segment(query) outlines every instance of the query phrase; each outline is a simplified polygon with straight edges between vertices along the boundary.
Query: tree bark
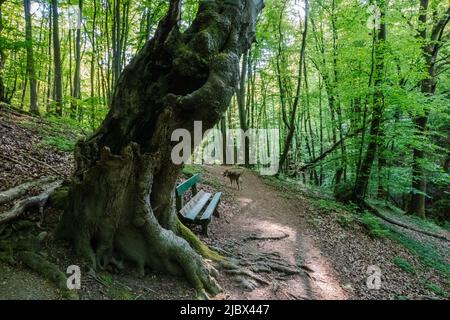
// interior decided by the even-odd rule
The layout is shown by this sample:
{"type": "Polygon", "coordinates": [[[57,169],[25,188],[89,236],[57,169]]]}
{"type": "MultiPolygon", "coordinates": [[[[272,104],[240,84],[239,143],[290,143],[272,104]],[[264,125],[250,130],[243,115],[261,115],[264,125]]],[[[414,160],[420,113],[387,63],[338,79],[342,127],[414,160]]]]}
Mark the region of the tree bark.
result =
{"type": "MultiPolygon", "coordinates": [[[[75,66],[73,82],[73,88],[71,106],[71,117],[75,118],[78,110],[79,119],[81,117],[81,112],[78,107],[79,107],[79,101],[81,98],[81,83],[80,85],[81,78],[80,74],[81,62],[81,23],[79,23],[78,27],[77,25],[75,44],[75,66]]],[[[83,7],[83,0],[78,0],[78,8],[79,12],[78,21],[81,22],[81,19],[83,7]]]]}
{"type": "Polygon", "coordinates": [[[174,129],[183,128],[192,133],[194,121],[202,121],[203,131],[212,128],[221,118],[235,92],[239,77],[239,58],[249,47],[255,36],[255,20],[263,5],[262,1],[247,0],[201,1],[196,19],[184,33],[179,32],[178,22],[180,18],[180,0],[172,0],[167,15],[160,23],[155,35],[122,72],[112,98],[110,112],[97,132],[87,140],[78,142],[75,153],[75,170],[70,188],[68,204],[57,231],[58,236],[71,241],[77,252],[87,258],[93,268],[106,266],[113,258],[134,262],[142,274],[146,267],[175,274],[184,274],[201,296],[217,293],[219,287],[211,276],[204,261],[194,248],[198,248],[198,240],[187,232],[176,217],[174,198],[174,187],[181,168],[171,162],[171,135],[174,129]]]}
{"type": "MultiPolygon", "coordinates": [[[[3,72],[5,60],[6,56],[5,55],[1,43],[0,46],[0,102],[7,102],[7,96],[5,86],[3,80],[3,72]]],[[[3,28],[2,11],[2,7],[3,3],[7,0],[0,0],[0,35],[1,35],[3,28]]]]}
{"type": "Polygon", "coordinates": [[[25,36],[27,44],[26,46],[27,50],[27,74],[29,78],[30,90],[30,112],[35,114],[39,114],[38,104],[37,99],[37,81],[35,72],[34,59],[33,49],[32,30],[32,23],[30,10],[31,4],[31,0],[24,0],[25,27],[25,36]]]}
{"type": "Polygon", "coordinates": [[[55,107],[55,111],[57,115],[62,116],[62,109],[63,90],[62,77],[61,54],[59,32],[59,23],[58,4],[58,0],[52,0],[52,10],[53,32],[53,50],[54,72],[54,89],[55,107]]]}

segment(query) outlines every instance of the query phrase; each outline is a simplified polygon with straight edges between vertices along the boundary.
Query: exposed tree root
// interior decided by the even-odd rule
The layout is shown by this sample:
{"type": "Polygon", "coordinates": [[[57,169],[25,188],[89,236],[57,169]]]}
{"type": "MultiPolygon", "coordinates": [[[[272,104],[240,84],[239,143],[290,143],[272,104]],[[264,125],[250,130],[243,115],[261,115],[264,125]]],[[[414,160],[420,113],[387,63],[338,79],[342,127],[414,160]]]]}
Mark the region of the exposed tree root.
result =
{"type": "Polygon", "coordinates": [[[26,210],[37,207],[42,216],[43,214],[43,209],[50,195],[61,185],[62,181],[57,181],[47,185],[45,190],[41,194],[18,201],[10,210],[0,214],[0,225],[11,221],[21,216],[26,210]]]}
{"type": "Polygon", "coordinates": [[[20,185],[5,191],[1,192],[0,193],[0,204],[3,204],[14,200],[26,194],[31,188],[40,187],[44,187],[51,182],[57,180],[53,177],[45,177],[40,179],[24,183],[20,185]]]}
{"type": "Polygon", "coordinates": [[[1,234],[4,240],[0,240],[0,261],[13,265],[20,263],[39,274],[53,283],[61,292],[65,298],[77,299],[78,295],[74,291],[70,291],[67,287],[66,278],[65,274],[59,270],[58,266],[49,261],[39,253],[41,248],[41,242],[45,239],[40,235],[33,235],[33,231],[34,224],[25,220],[21,220],[14,225],[8,226],[9,230],[15,228],[16,232],[12,233],[3,234],[1,234]]]}
{"type": "Polygon", "coordinates": [[[253,290],[257,287],[270,285],[275,279],[279,279],[285,281],[289,279],[294,275],[305,274],[309,276],[308,272],[313,270],[306,267],[292,265],[283,259],[278,252],[255,252],[245,245],[247,239],[254,240],[280,240],[286,238],[286,234],[278,236],[268,237],[257,236],[253,235],[241,241],[234,240],[230,240],[225,243],[221,243],[220,248],[217,244],[214,248],[218,251],[227,255],[227,259],[221,264],[221,268],[228,274],[234,276],[235,280],[240,287],[245,290],[253,290]]]}
{"type": "Polygon", "coordinates": [[[184,225],[177,219],[177,224],[178,234],[189,243],[191,247],[199,253],[203,257],[217,262],[225,260],[223,259],[225,258],[218,253],[212,250],[206,245],[188,228],[184,225]]]}

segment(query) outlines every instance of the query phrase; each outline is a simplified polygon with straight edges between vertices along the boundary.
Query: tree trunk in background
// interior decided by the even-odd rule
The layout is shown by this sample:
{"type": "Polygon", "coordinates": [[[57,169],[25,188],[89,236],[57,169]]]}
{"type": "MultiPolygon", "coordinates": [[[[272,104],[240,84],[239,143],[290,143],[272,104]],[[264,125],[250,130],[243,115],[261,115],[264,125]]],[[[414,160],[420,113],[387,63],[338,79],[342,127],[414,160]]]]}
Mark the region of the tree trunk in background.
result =
{"type": "Polygon", "coordinates": [[[53,87],[52,78],[52,67],[51,67],[53,63],[52,54],[52,29],[53,31],[52,22],[52,16],[53,18],[52,9],[52,4],[50,1],[49,5],[48,20],[48,32],[49,30],[48,39],[47,56],[48,60],[47,64],[48,68],[47,73],[47,81],[46,94],[43,100],[46,107],[46,112],[48,113],[52,112],[50,98],[53,87]]]}
{"type": "Polygon", "coordinates": [[[81,62],[81,21],[83,6],[83,1],[79,0],[78,5],[79,12],[75,43],[75,66],[73,84],[73,88],[71,106],[71,118],[75,118],[77,114],[77,110],[79,115],[82,111],[78,110],[79,106],[79,101],[81,98],[80,70],[81,62]]]}
{"type": "Polygon", "coordinates": [[[375,44],[375,59],[376,63],[375,70],[375,84],[373,100],[372,120],[370,128],[370,134],[369,141],[365,156],[360,167],[355,184],[352,198],[356,203],[360,203],[363,201],[366,194],[369,180],[373,163],[376,156],[379,143],[379,134],[384,108],[384,98],[383,89],[385,62],[386,25],[385,16],[386,0],[380,0],[376,2],[380,10],[380,24],[377,38],[375,44]]]}
{"type": "MultiPolygon", "coordinates": [[[[6,57],[3,50],[2,45],[1,43],[0,45],[0,102],[7,102],[7,98],[6,91],[3,80],[3,72],[5,60],[6,57]]],[[[0,0],[0,36],[3,29],[2,12],[2,6],[5,0],[0,0]]]]}
{"type": "Polygon", "coordinates": [[[25,27],[25,38],[27,43],[26,47],[27,53],[27,67],[26,67],[30,85],[30,112],[35,114],[39,114],[38,104],[37,99],[37,83],[35,71],[33,50],[32,29],[32,24],[30,10],[31,4],[31,0],[24,0],[25,27]]]}
{"type": "MultiPolygon", "coordinates": [[[[430,36],[428,36],[427,29],[427,20],[429,0],[421,0],[420,5],[420,11],[419,20],[421,24],[419,31],[419,36],[423,44],[422,53],[426,62],[427,73],[428,77],[423,79],[421,83],[421,92],[427,97],[431,97],[435,94],[437,81],[436,76],[436,61],[440,47],[440,42],[443,31],[448,23],[450,18],[450,6],[447,10],[444,16],[433,25],[430,36]]],[[[412,190],[408,212],[421,217],[425,217],[426,178],[423,163],[425,156],[424,147],[413,148],[412,181],[412,190]]],[[[424,113],[415,117],[413,121],[416,127],[416,134],[419,138],[425,136],[426,132],[429,112],[428,107],[425,107],[424,113]]]]}
{"type": "Polygon", "coordinates": [[[93,50],[91,55],[90,64],[90,91],[91,89],[90,96],[91,100],[90,101],[90,122],[92,130],[96,129],[95,128],[95,116],[96,112],[95,107],[95,68],[96,58],[95,49],[96,47],[95,36],[97,12],[97,0],[94,0],[93,3],[94,7],[92,25],[92,30],[91,43],[93,50]]]}
{"type": "Polygon", "coordinates": [[[289,123],[288,134],[285,140],[282,154],[281,155],[279,163],[279,168],[283,168],[284,164],[285,164],[288,157],[289,150],[290,150],[296,127],[296,120],[297,110],[300,100],[300,96],[302,81],[303,64],[305,63],[306,39],[308,30],[309,8],[309,4],[308,0],[305,0],[305,9],[304,28],[302,36],[302,40],[300,56],[298,68],[299,68],[298,73],[297,85],[296,94],[290,115],[290,119],[289,123]]]}
{"type": "MultiPolygon", "coordinates": [[[[240,127],[245,133],[248,129],[247,121],[246,104],[246,81],[248,69],[247,70],[248,64],[248,50],[243,55],[242,60],[242,64],[240,76],[239,87],[237,91],[237,100],[239,117],[240,127]]],[[[247,137],[245,140],[244,152],[245,158],[245,165],[248,166],[249,164],[249,140],[247,137]]]]}
{"type": "Polygon", "coordinates": [[[62,77],[61,54],[60,48],[59,29],[58,0],[52,0],[52,9],[53,31],[53,51],[54,73],[54,93],[55,107],[55,111],[57,115],[62,116],[62,108],[63,90],[62,77]]]}
{"type": "Polygon", "coordinates": [[[185,128],[192,134],[194,121],[202,121],[203,130],[210,129],[220,120],[235,92],[239,77],[239,59],[242,53],[247,51],[254,39],[256,19],[263,5],[262,0],[257,2],[246,0],[201,2],[197,16],[192,25],[182,34],[179,30],[178,24],[181,8],[181,0],[171,0],[168,14],[160,23],[155,35],[124,70],[119,79],[112,99],[110,112],[99,129],[88,140],[78,142],[75,153],[75,170],[71,183],[68,204],[60,223],[57,235],[71,241],[76,251],[88,259],[92,267],[108,265],[112,258],[121,258],[134,262],[142,274],[145,267],[174,274],[185,275],[201,296],[217,292],[218,286],[211,277],[203,259],[194,249],[198,240],[177,220],[174,201],[174,189],[181,167],[171,161],[172,145],[171,136],[174,129],[185,128]]]}
{"type": "Polygon", "coordinates": [[[113,88],[117,84],[121,70],[121,25],[120,4],[120,0],[113,0],[113,17],[112,40],[112,65],[113,63],[112,69],[113,83],[112,81],[113,88]]]}

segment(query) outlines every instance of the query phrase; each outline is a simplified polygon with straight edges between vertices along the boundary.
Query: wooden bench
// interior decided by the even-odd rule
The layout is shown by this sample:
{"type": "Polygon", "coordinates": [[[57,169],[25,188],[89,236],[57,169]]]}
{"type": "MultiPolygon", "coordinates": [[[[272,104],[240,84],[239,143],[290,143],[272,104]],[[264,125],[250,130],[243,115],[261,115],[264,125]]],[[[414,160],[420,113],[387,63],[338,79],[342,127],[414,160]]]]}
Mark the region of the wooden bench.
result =
{"type": "Polygon", "coordinates": [[[196,174],[177,186],[176,189],[176,208],[181,221],[186,224],[197,224],[201,225],[203,234],[207,235],[208,231],[208,224],[212,221],[212,215],[219,216],[217,209],[222,194],[220,191],[212,196],[212,194],[202,190],[198,191],[197,189],[197,185],[201,180],[201,174],[196,174]],[[184,194],[190,189],[192,189],[192,198],[184,205],[184,194]]]}

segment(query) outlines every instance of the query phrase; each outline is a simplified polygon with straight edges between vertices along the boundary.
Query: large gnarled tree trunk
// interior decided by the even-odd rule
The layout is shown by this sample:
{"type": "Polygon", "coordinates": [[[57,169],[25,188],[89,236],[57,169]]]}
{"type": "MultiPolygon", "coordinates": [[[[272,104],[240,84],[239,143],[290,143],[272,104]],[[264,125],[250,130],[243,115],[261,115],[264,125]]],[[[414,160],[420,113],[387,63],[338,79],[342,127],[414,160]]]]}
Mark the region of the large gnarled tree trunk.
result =
{"type": "Polygon", "coordinates": [[[263,0],[217,0],[201,1],[196,19],[184,33],[179,32],[180,0],[171,0],[168,15],[161,21],[155,35],[123,71],[119,79],[113,98],[110,112],[97,132],[87,140],[78,142],[75,154],[76,167],[71,186],[68,205],[63,215],[57,234],[63,238],[71,240],[77,252],[88,258],[93,268],[104,266],[117,257],[134,262],[141,273],[146,267],[175,274],[184,274],[201,295],[207,292],[215,294],[219,288],[211,276],[202,257],[195,249],[195,239],[186,235],[186,230],[177,219],[174,204],[174,187],[181,167],[173,164],[170,157],[172,148],[171,135],[174,129],[185,128],[192,133],[194,121],[202,121],[204,130],[211,128],[219,121],[234,94],[239,76],[239,59],[241,54],[247,50],[254,39],[256,17],[263,5],[263,0]]]}

